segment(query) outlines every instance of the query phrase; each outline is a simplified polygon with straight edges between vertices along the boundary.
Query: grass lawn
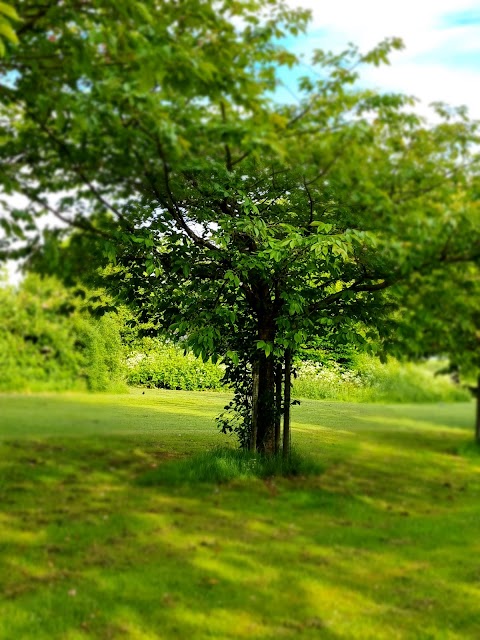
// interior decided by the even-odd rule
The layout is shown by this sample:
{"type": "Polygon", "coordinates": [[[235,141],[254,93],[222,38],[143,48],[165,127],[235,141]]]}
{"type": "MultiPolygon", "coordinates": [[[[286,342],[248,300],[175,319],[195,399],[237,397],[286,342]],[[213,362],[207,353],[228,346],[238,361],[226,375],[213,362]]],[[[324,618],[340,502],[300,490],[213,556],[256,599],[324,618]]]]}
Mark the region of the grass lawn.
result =
{"type": "Polygon", "coordinates": [[[151,470],[230,439],[215,432],[212,420],[226,402],[225,394],[147,391],[121,395],[0,395],[0,640],[175,639],[269,639],[290,638],[336,640],[364,639],[479,640],[480,632],[480,454],[472,445],[474,404],[399,406],[339,404],[305,401],[293,410],[295,444],[319,459],[324,472],[309,478],[235,481],[219,487],[211,484],[142,486],[138,479],[151,470]]]}

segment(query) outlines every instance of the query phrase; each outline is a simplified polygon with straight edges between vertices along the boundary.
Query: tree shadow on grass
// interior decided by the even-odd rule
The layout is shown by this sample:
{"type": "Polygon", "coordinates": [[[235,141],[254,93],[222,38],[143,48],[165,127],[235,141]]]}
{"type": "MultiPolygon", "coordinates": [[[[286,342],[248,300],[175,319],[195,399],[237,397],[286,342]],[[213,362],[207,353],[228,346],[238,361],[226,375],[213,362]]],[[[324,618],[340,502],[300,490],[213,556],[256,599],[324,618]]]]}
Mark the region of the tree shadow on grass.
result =
{"type": "MultiPolygon", "coordinates": [[[[154,445],[134,443],[126,438],[4,443],[0,481],[0,494],[4,507],[0,523],[0,579],[3,595],[0,637],[42,640],[46,638],[256,638],[264,640],[282,637],[334,640],[358,638],[441,638],[444,628],[463,638],[477,638],[477,575],[471,561],[476,531],[474,496],[468,491],[457,493],[453,503],[428,490],[428,482],[438,488],[443,468],[412,467],[400,470],[382,461],[378,451],[359,450],[343,465],[334,464],[319,478],[238,482],[226,486],[138,487],[136,477],[166,458],[154,445]],[[401,510],[407,486],[417,484],[423,488],[410,499],[408,515],[401,510]],[[436,498],[435,513],[424,510],[436,498]]],[[[467,479],[472,468],[461,471],[467,479]]]]}

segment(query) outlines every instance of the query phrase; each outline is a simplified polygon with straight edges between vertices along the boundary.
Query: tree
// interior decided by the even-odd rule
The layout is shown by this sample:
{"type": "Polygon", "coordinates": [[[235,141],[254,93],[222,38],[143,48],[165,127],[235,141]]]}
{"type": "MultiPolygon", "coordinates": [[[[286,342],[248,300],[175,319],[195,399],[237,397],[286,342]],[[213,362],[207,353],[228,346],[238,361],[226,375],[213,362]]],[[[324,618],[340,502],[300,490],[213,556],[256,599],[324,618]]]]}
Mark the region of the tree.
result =
{"type": "Polygon", "coordinates": [[[402,46],[397,39],[387,40],[365,55],[352,46],[338,55],[316,51],[311,62],[318,72],[299,79],[299,105],[276,103],[274,91],[280,85],[279,67],[294,67],[299,61],[280,44],[282,37],[305,29],[308,13],[289,9],[282,0],[191,0],[181,3],[151,1],[118,3],[89,0],[41,8],[29,0],[18,4],[25,26],[18,49],[10,51],[1,68],[16,82],[0,87],[2,136],[7,140],[0,153],[6,170],[1,179],[6,194],[21,193],[31,201],[28,210],[4,203],[11,214],[2,221],[5,232],[28,240],[28,228],[46,212],[104,243],[105,254],[117,265],[111,274],[128,299],[171,333],[186,340],[197,355],[227,358],[230,376],[238,391],[235,409],[243,418],[243,443],[267,453],[279,449],[278,419],[283,411],[288,436],[290,360],[295,351],[319,334],[359,343],[365,339],[358,327],[373,320],[382,304],[381,291],[415,272],[424,273],[437,264],[470,260],[479,254],[478,191],[477,124],[469,121],[465,111],[436,106],[439,123],[433,127],[412,112],[412,98],[354,88],[361,65],[385,63],[391,50],[402,46]]]}
{"type": "Polygon", "coordinates": [[[388,317],[384,319],[381,328],[385,350],[404,357],[415,358],[441,357],[448,358],[449,365],[447,370],[458,378],[468,382],[476,382],[471,388],[475,395],[477,405],[475,427],[475,439],[480,445],[480,308],[478,302],[480,298],[480,272],[478,264],[450,264],[447,269],[435,269],[425,277],[414,277],[410,283],[395,288],[391,293],[392,308],[388,317]]]}
{"type": "Polygon", "coordinates": [[[2,372],[0,387],[1,391],[24,390],[63,390],[88,388],[96,391],[120,389],[124,387],[123,346],[121,340],[122,324],[118,314],[105,312],[98,317],[99,306],[105,311],[107,299],[101,291],[82,288],[67,289],[55,278],[43,278],[31,273],[17,289],[0,283],[0,319],[0,367],[2,372]]]}
{"type": "Polygon", "coordinates": [[[82,284],[91,287],[102,287],[105,283],[102,274],[109,261],[103,253],[103,238],[79,232],[72,233],[70,229],[48,229],[43,230],[39,239],[23,250],[22,272],[27,273],[36,273],[45,277],[54,277],[61,281],[66,287],[72,287],[78,284],[82,284]]]}

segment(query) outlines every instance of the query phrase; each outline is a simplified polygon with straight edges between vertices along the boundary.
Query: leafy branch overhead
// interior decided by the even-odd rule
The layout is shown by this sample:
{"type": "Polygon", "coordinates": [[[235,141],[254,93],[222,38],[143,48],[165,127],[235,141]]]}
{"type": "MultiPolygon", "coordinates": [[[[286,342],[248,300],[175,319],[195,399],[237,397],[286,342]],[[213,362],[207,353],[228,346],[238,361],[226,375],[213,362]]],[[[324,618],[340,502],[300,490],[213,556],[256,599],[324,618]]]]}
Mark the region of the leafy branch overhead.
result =
{"type": "Polygon", "coordinates": [[[15,28],[20,21],[20,18],[15,8],[10,3],[0,2],[0,57],[4,57],[6,50],[6,43],[13,45],[18,45],[18,39],[15,28]]]}

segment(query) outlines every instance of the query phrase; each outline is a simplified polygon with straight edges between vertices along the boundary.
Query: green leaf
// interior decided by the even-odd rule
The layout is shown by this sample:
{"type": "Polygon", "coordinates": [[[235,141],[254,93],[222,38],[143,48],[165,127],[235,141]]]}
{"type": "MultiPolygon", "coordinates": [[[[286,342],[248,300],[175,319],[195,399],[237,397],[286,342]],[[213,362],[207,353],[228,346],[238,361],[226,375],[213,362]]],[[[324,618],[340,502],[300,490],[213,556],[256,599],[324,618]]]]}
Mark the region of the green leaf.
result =
{"type": "Polygon", "coordinates": [[[19,42],[18,38],[15,32],[11,26],[6,22],[0,19],[0,35],[3,35],[7,40],[13,44],[18,44],[19,42]]]}
{"type": "Polygon", "coordinates": [[[2,14],[13,20],[20,21],[21,21],[21,19],[18,14],[14,7],[12,5],[4,3],[5,2],[0,2],[0,14],[2,14]]]}
{"type": "Polygon", "coordinates": [[[237,365],[239,364],[239,360],[238,353],[235,351],[229,351],[231,350],[227,351],[226,356],[231,359],[234,364],[237,365]]]}

